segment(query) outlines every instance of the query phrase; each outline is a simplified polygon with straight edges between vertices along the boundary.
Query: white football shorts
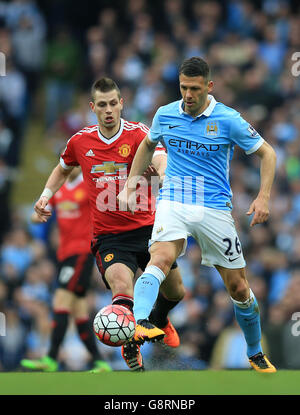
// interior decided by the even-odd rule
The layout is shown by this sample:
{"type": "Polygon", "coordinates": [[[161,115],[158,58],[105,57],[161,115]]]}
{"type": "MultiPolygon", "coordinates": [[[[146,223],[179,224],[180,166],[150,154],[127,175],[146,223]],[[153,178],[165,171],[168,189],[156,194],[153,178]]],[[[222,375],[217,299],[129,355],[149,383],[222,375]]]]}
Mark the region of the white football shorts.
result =
{"type": "Polygon", "coordinates": [[[150,247],[155,241],[172,241],[180,239],[185,239],[183,249],[180,256],[184,255],[186,249],[188,236],[192,236],[198,243],[202,252],[202,265],[210,266],[219,265],[223,267],[232,269],[245,267],[246,264],[244,259],[240,242],[236,230],[232,216],[230,211],[224,210],[219,210],[201,206],[182,204],[176,201],[160,200],[157,205],[154,225],[151,239],[149,243],[150,247]]]}

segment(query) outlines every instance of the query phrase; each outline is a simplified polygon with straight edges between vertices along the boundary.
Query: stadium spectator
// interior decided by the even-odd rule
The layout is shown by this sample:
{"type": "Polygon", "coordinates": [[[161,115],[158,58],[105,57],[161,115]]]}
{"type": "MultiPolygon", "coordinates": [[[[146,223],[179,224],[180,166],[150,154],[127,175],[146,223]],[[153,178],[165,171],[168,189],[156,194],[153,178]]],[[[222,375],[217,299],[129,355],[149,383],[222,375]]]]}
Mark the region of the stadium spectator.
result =
{"type": "MultiPolygon", "coordinates": [[[[0,250],[4,239],[4,236],[8,233],[11,228],[12,222],[11,223],[10,201],[10,193],[12,182],[12,174],[8,166],[4,160],[1,154],[0,159],[0,250]]],[[[9,130],[3,131],[2,129],[2,133],[9,139],[11,134],[9,130]]]]}
{"type": "Polygon", "coordinates": [[[27,110],[30,110],[33,98],[35,98],[35,94],[42,75],[42,68],[44,60],[45,34],[45,27],[43,26],[36,25],[33,16],[22,15],[17,25],[12,34],[12,46],[14,50],[15,62],[20,71],[24,74],[28,91],[27,98],[27,110]]]}
{"type": "Polygon", "coordinates": [[[19,165],[24,135],[24,128],[27,115],[26,102],[28,91],[25,76],[16,66],[11,56],[7,56],[6,61],[6,74],[4,77],[0,77],[0,106],[4,121],[12,133],[12,139],[9,144],[8,148],[6,152],[5,158],[9,166],[15,168],[19,165]]]}
{"type": "Polygon", "coordinates": [[[5,335],[0,336],[0,368],[4,371],[11,371],[16,370],[19,366],[20,360],[24,354],[26,349],[26,329],[21,321],[18,308],[12,303],[6,305],[2,312],[4,313],[5,317],[5,335]]]}
{"type": "Polygon", "coordinates": [[[46,77],[46,124],[47,128],[51,127],[56,120],[58,116],[65,112],[73,103],[74,95],[76,88],[76,83],[79,78],[79,63],[81,50],[72,39],[72,35],[67,27],[60,27],[56,32],[55,36],[48,44],[46,55],[45,69],[46,77]]]}
{"type": "Polygon", "coordinates": [[[8,296],[11,300],[15,289],[22,284],[26,271],[33,261],[33,254],[32,245],[30,245],[30,238],[27,232],[22,228],[17,228],[6,234],[5,238],[0,251],[1,271],[2,277],[9,289],[8,296]]]}

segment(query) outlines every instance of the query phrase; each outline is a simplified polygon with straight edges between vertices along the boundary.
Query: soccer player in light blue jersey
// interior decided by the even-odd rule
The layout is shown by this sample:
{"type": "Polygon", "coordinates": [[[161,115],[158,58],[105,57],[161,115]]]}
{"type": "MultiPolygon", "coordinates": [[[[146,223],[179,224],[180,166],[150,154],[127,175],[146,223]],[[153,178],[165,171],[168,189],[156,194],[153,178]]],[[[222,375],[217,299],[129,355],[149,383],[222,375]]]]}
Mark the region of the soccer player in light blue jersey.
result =
{"type": "Polygon", "coordinates": [[[260,372],[277,372],[263,352],[261,345],[261,333],[259,309],[255,296],[248,284],[242,250],[231,213],[232,207],[232,194],[229,181],[229,169],[235,145],[239,146],[249,155],[255,153],[260,159],[260,188],[257,196],[250,206],[247,215],[253,215],[250,226],[265,222],[269,216],[269,199],[275,172],[276,155],[273,149],[237,111],[215,100],[211,94],[213,87],[209,66],[202,58],[193,57],[184,61],[179,72],[180,88],[182,99],[159,108],[154,117],[150,131],[138,148],[125,188],[119,195],[119,203],[125,205],[131,200],[137,186],[131,184],[149,166],[157,141],[163,141],[168,153],[168,162],[163,185],[158,199],[155,222],[150,243],[151,259],[146,269],[136,283],[134,293],[134,313],[137,324],[135,339],[142,341],[151,338],[149,334],[155,327],[148,319],[158,294],[160,285],[166,278],[172,264],[177,257],[184,254],[188,236],[193,236],[198,242],[202,252],[202,264],[215,267],[219,272],[233,303],[236,318],[244,334],[247,345],[247,353],[251,367],[260,372]]]}

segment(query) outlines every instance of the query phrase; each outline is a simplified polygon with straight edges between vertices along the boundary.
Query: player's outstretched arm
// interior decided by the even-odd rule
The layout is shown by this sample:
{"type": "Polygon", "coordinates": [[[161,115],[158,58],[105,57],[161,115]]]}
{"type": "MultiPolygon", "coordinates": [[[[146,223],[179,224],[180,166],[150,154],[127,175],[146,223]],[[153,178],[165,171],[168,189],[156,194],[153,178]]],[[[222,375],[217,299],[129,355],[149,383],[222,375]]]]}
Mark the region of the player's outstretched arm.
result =
{"type": "Polygon", "coordinates": [[[39,218],[39,222],[47,222],[51,215],[50,211],[46,209],[47,204],[51,198],[60,188],[65,182],[68,176],[72,170],[72,168],[67,170],[63,168],[59,163],[54,169],[50,175],[47,181],[44,189],[39,199],[35,204],[34,209],[39,218]]]}
{"type": "Polygon", "coordinates": [[[136,187],[139,179],[151,163],[152,157],[157,144],[152,142],[147,135],[144,139],[139,146],[132,163],[131,169],[125,185],[123,189],[118,196],[118,200],[120,209],[125,210],[128,205],[130,209],[129,202],[131,194],[135,193],[136,187]]]}
{"type": "Polygon", "coordinates": [[[260,148],[255,152],[261,159],[260,172],[260,189],[257,198],[252,202],[248,211],[246,215],[250,215],[254,213],[254,215],[250,224],[251,227],[257,224],[263,223],[268,219],[269,215],[269,202],[271,190],[275,175],[276,163],[276,154],[274,150],[268,143],[264,142],[260,148]]]}

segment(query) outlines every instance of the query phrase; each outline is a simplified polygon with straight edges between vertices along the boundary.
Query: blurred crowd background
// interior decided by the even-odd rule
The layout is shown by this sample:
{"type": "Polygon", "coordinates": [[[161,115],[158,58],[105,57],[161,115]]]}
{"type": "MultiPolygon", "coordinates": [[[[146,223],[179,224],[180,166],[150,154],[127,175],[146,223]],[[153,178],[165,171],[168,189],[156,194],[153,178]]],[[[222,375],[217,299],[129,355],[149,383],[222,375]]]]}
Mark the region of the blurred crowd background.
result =
{"type": "MultiPolygon", "coordinates": [[[[19,359],[41,357],[47,352],[51,327],[51,301],[57,275],[56,249],[57,245],[57,230],[54,220],[47,228],[31,225],[29,219],[33,204],[42,190],[45,180],[57,162],[58,153],[70,136],[84,126],[97,123],[88,107],[90,87],[94,80],[104,75],[111,77],[119,84],[125,103],[123,117],[132,121],[141,121],[150,126],[153,115],[159,106],[179,98],[178,68],[183,59],[193,56],[201,56],[210,64],[215,85],[213,94],[216,99],[238,110],[277,151],[277,171],[271,199],[271,216],[266,224],[250,228],[246,213],[259,188],[259,159],[236,149],[231,171],[234,208],[233,212],[247,263],[247,277],[260,305],[264,348],[273,363],[279,368],[300,369],[300,328],[297,324],[300,313],[300,77],[292,74],[293,54],[300,51],[300,2],[289,0],[209,0],[137,0],[72,2],[68,0],[13,0],[9,2],[0,1],[0,50],[6,56],[6,76],[0,76],[0,310],[6,317],[6,336],[0,336],[0,371],[20,370],[19,359]]],[[[191,238],[186,254],[178,260],[187,292],[185,300],[172,311],[171,318],[181,337],[181,347],[171,351],[161,346],[145,345],[143,351],[147,368],[184,369],[225,368],[247,368],[246,347],[242,333],[235,322],[232,303],[216,270],[201,266],[201,251],[191,238]]],[[[61,369],[85,370],[89,363],[89,355],[81,344],[71,322],[60,355],[61,369]]],[[[111,298],[96,269],[88,299],[92,318],[101,307],[110,303],[111,298]]],[[[114,369],[126,369],[119,350],[98,344],[114,369]]]]}

